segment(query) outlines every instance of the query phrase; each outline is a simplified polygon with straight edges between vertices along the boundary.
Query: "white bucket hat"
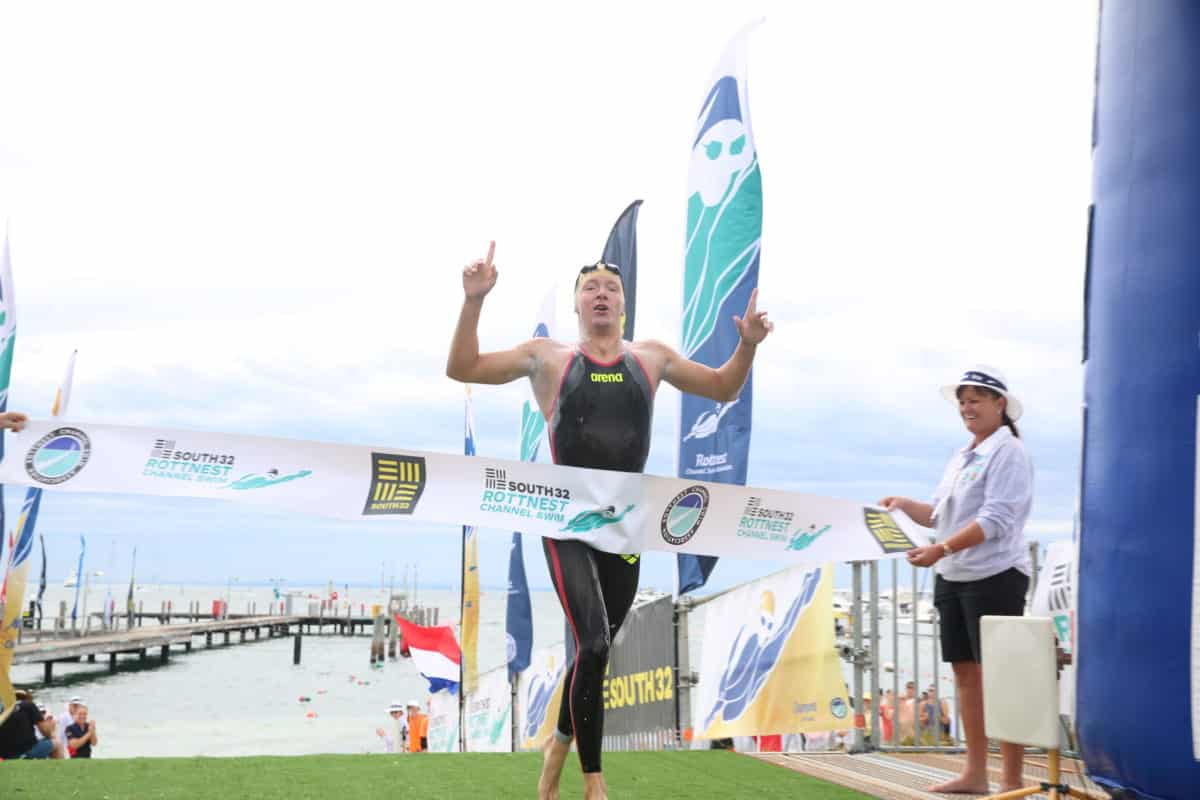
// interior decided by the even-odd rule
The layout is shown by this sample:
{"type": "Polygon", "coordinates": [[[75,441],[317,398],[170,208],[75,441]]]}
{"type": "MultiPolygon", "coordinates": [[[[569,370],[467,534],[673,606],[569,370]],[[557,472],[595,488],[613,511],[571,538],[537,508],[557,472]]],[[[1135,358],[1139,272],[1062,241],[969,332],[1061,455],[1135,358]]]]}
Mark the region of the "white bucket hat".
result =
{"type": "Polygon", "coordinates": [[[946,400],[956,407],[958,406],[957,391],[960,386],[977,386],[990,389],[999,393],[1006,399],[1006,410],[1010,419],[1017,421],[1023,413],[1023,406],[1019,399],[1009,391],[1007,381],[1002,372],[988,365],[978,364],[967,369],[956,383],[946,385],[941,388],[941,393],[946,400]]]}

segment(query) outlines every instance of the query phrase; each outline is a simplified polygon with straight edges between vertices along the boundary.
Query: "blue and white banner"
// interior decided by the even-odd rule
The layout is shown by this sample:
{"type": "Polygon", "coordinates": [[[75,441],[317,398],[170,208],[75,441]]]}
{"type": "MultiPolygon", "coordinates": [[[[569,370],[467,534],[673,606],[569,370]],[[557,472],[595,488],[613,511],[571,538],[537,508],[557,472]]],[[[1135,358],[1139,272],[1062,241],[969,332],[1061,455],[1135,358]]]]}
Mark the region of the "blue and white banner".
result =
{"type": "Polygon", "coordinates": [[[642,200],[638,199],[632,202],[622,213],[612,227],[601,258],[604,263],[616,266],[621,270],[623,291],[625,299],[625,311],[622,321],[622,338],[633,342],[636,317],[637,291],[637,239],[636,230],[638,214],[642,200]]]}
{"type": "MultiPolygon", "coordinates": [[[[0,617],[0,712],[14,707],[15,696],[10,677],[10,667],[20,627],[30,560],[33,549],[33,538],[43,490],[35,483],[27,489],[21,513],[16,525],[14,545],[9,558],[9,566],[0,595],[4,600],[0,617]]],[[[80,462],[82,450],[78,441],[52,437],[38,453],[36,469],[53,481],[80,462]]],[[[62,383],[57,391],[51,414],[56,418],[68,409],[76,357],[73,351],[62,383]]],[[[84,582],[81,552],[75,603],[71,617],[74,626],[78,607],[78,585],[84,582]]],[[[0,713],[0,723],[6,717],[0,713]]],[[[9,458],[10,463],[17,459],[9,458]]]]}
{"type": "MultiPolygon", "coordinates": [[[[745,27],[730,41],[713,74],[695,126],[689,172],[681,350],[686,357],[716,368],[728,359],[740,341],[731,317],[744,315],[752,291],[757,287],[762,225],[762,196],[761,175],[751,127],[746,79],[747,38],[757,22],[745,27]]],[[[739,396],[730,402],[720,403],[687,394],[682,395],[678,471],[680,478],[745,485],[751,432],[752,372],[739,396]]],[[[678,558],[680,594],[702,586],[716,561],[684,555],[678,558]]]]}
{"type": "MultiPolygon", "coordinates": [[[[529,666],[532,648],[533,630],[531,603],[525,568],[521,534],[514,531],[511,544],[507,592],[506,623],[506,657],[510,680],[529,666]]],[[[520,459],[523,463],[536,461],[546,430],[545,420],[531,392],[522,405],[520,437],[520,459]]],[[[549,337],[554,326],[554,310],[555,290],[553,287],[544,298],[539,308],[532,338],[549,337]]]]}
{"type": "MultiPolygon", "coordinates": [[[[7,228],[6,224],[5,238],[0,247],[0,412],[6,411],[16,335],[16,320],[11,261],[7,228]]],[[[3,499],[3,486],[0,484],[0,555],[4,549],[4,533],[7,529],[3,499]]],[[[0,460],[3,456],[3,441],[0,439],[0,460]]]]}
{"type": "Polygon", "coordinates": [[[560,540],[578,540],[607,553],[628,554],[656,551],[796,562],[870,560],[904,555],[924,534],[906,516],[846,499],[632,473],[384,447],[339,444],[165,428],[106,425],[54,419],[30,421],[21,433],[10,433],[9,453],[0,465],[0,481],[56,491],[199,497],[266,506],[288,511],[391,525],[402,520],[507,529],[560,540]]]}

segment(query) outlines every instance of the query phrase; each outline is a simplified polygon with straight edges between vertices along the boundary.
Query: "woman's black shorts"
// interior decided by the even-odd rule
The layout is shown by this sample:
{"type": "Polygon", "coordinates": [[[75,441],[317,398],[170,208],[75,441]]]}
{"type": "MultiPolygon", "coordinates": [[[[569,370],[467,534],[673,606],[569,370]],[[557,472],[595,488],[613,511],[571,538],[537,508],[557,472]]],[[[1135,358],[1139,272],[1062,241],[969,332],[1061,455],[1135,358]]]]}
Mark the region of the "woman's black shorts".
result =
{"type": "Polygon", "coordinates": [[[983,615],[1023,616],[1026,596],[1030,578],[1014,567],[991,577],[972,581],[949,581],[938,575],[935,582],[934,601],[940,617],[940,640],[943,662],[981,662],[980,620],[983,615]]]}

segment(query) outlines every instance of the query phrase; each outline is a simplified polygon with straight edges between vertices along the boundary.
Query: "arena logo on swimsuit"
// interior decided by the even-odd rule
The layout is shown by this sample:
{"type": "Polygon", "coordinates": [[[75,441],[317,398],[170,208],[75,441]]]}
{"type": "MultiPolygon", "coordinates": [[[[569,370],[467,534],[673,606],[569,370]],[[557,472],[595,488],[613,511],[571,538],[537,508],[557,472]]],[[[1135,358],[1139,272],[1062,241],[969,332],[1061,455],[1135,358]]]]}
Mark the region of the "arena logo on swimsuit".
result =
{"type": "Polygon", "coordinates": [[[613,373],[591,372],[590,379],[592,383],[624,383],[624,374],[619,372],[613,373]]]}

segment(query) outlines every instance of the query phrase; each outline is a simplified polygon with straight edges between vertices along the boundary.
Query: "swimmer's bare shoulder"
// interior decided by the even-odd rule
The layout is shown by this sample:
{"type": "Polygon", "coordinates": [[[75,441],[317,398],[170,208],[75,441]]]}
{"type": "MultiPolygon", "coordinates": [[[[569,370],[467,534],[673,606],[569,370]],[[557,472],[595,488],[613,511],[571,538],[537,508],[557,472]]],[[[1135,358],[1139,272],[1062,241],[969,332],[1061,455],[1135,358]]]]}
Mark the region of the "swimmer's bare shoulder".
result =
{"type": "Polygon", "coordinates": [[[542,337],[526,341],[534,360],[533,369],[530,378],[538,405],[548,419],[552,413],[554,401],[561,383],[563,375],[576,351],[574,346],[557,340],[542,337]]]}
{"type": "Polygon", "coordinates": [[[670,346],[661,341],[653,339],[645,339],[632,342],[628,345],[630,351],[635,355],[645,371],[654,389],[663,378],[664,371],[669,363],[679,358],[679,354],[670,346]]]}

